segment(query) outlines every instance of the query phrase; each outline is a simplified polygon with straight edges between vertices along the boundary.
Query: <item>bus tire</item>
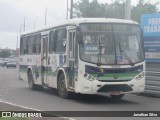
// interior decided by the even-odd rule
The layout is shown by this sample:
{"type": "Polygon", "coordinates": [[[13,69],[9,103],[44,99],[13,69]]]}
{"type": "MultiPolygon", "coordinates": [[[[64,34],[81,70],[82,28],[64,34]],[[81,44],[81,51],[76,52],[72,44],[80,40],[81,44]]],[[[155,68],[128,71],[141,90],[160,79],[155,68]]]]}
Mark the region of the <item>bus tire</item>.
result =
{"type": "Polygon", "coordinates": [[[36,90],[41,91],[43,91],[44,88],[40,85],[36,85],[36,90]]]}
{"type": "Polygon", "coordinates": [[[124,95],[125,94],[122,94],[118,95],[110,95],[110,96],[113,101],[117,101],[121,99],[124,95]]]}
{"type": "Polygon", "coordinates": [[[34,84],[32,72],[30,71],[29,70],[28,76],[28,80],[29,88],[32,90],[36,90],[36,85],[34,84]]]}
{"type": "Polygon", "coordinates": [[[67,91],[66,87],[64,74],[61,74],[58,80],[58,92],[59,96],[65,99],[69,98],[70,94],[71,93],[67,91]]]}

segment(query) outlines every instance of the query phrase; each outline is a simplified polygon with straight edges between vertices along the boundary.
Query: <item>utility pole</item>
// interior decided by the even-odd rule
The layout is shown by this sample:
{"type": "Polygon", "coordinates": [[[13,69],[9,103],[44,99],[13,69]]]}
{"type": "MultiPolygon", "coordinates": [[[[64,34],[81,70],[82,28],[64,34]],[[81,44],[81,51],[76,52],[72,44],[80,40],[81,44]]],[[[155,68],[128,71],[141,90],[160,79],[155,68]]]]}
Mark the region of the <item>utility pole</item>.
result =
{"type": "Polygon", "coordinates": [[[23,30],[23,32],[25,32],[26,26],[26,17],[22,18],[24,19],[23,30]]]}
{"type": "Polygon", "coordinates": [[[16,46],[16,50],[18,47],[18,30],[17,32],[17,39],[16,46]]]}
{"type": "Polygon", "coordinates": [[[126,0],[125,9],[125,19],[129,19],[130,21],[131,17],[131,0],[126,0]]]}
{"type": "Polygon", "coordinates": [[[17,32],[17,36],[16,49],[16,56],[18,56],[18,50],[17,52],[18,48],[18,30],[17,32]]]}
{"type": "Polygon", "coordinates": [[[73,17],[73,0],[71,0],[70,13],[70,19],[74,18],[73,17]]]}
{"type": "Polygon", "coordinates": [[[68,20],[68,0],[67,1],[67,5],[66,16],[66,20],[68,20]]]}
{"type": "Polygon", "coordinates": [[[47,9],[46,7],[45,14],[45,27],[47,23],[47,9]]]}
{"type": "Polygon", "coordinates": [[[20,24],[20,36],[21,34],[22,28],[22,24],[20,24]]]}

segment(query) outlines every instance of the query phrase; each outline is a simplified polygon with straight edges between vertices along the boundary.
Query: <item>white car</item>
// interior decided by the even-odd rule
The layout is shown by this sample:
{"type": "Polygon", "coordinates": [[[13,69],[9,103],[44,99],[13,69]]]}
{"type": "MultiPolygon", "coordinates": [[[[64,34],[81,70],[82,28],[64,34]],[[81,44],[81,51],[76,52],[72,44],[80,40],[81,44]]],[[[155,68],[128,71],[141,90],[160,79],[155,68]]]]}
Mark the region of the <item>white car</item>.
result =
{"type": "Polygon", "coordinates": [[[15,67],[16,69],[16,64],[17,64],[15,60],[11,60],[9,61],[8,61],[6,65],[8,69],[8,67],[15,67]]]}

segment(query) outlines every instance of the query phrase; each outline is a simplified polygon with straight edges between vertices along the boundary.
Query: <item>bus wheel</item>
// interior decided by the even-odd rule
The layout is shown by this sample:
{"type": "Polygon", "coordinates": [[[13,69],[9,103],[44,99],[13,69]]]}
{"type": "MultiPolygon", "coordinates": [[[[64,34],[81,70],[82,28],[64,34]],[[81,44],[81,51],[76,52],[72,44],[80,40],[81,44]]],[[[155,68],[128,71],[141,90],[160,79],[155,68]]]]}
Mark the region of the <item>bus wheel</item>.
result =
{"type": "Polygon", "coordinates": [[[111,99],[115,101],[117,101],[121,99],[124,95],[125,94],[122,94],[118,95],[110,95],[111,99]]]}
{"type": "Polygon", "coordinates": [[[28,75],[28,81],[29,87],[31,90],[35,90],[36,89],[36,85],[35,85],[33,80],[33,76],[31,72],[31,70],[28,75]]]}
{"type": "Polygon", "coordinates": [[[66,99],[69,98],[69,94],[71,94],[67,91],[65,82],[65,78],[63,74],[61,74],[59,79],[58,82],[58,92],[59,96],[66,99]]]}

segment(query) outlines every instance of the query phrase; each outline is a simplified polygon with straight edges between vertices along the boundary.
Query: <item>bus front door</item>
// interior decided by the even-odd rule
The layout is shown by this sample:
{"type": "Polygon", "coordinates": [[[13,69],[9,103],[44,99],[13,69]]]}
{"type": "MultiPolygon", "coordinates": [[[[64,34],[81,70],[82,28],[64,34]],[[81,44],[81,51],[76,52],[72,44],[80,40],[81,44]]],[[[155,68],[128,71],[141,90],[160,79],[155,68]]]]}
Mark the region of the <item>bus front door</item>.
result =
{"type": "Polygon", "coordinates": [[[41,54],[41,75],[42,85],[47,85],[47,73],[48,69],[47,71],[48,61],[48,36],[43,36],[42,39],[42,44],[41,49],[42,47],[41,51],[42,49],[41,54]]]}
{"type": "Polygon", "coordinates": [[[68,80],[69,86],[70,88],[74,88],[75,86],[75,30],[70,30],[69,33],[69,70],[70,68],[69,77],[69,82],[68,80]]]}

